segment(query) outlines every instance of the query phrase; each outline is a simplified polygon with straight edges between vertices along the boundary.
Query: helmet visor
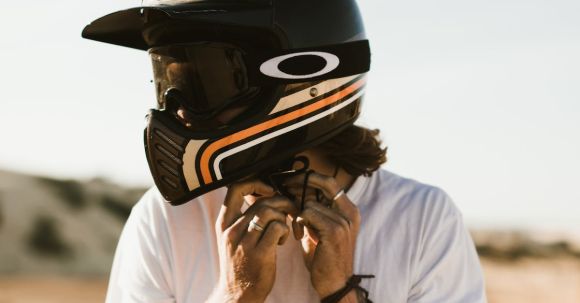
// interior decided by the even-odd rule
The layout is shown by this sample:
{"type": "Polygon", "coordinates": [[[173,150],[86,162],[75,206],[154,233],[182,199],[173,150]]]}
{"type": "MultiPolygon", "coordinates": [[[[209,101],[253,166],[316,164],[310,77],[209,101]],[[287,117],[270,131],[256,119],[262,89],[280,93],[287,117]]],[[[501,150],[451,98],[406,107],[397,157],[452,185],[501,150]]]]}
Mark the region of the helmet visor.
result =
{"type": "MultiPolygon", "coordinates": [[[[188,116],[195,121],[210,121],[226,108],[242,106],[256,95],[258,88],[249,86],[246,67],[244,62],[243,51],[235,46],[223,43],[205,42],[190,44],[179,44],[153,48],[148,51],[153,62],[154,78],[157,94],[158,108],[172,111],[178,108],[186,111],[188,116]]],[[[205,123],[206,126],[215,127],[215,123],[205,123]]]]}

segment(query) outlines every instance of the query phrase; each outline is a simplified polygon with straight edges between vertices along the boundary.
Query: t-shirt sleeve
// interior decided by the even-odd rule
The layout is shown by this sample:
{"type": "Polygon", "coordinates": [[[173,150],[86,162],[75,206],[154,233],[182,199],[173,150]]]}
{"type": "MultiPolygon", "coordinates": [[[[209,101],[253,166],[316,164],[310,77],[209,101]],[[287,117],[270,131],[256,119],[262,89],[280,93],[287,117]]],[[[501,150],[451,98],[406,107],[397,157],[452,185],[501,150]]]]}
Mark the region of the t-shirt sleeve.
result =
{"type": "Polygon", "coordinates": [[[108,303],[135,303],[139,302],[158,303],[164,303],[175,302],[173,294],[171,279],[171,256],[169,252],[169,244],[162,239],[168,239],[166,226],[163,221],[163,213],[156,204],[160,203],[155,189],[148,191],[134,207],[125,225],[117,247],[111,272],[106,301],[108,303]]]}
{"type": "Polygon", "coordinates": [[[471,238],[463,222],[461,214],[447,194],[436,188],[432,188],[428,200],[429,206],[425,208],[424,219],[419,240],[419,249],[416,259],[412,285],[410,290],[408,302],[415,303],[434,303],[438,302],[455,303],[473,303],[486,302],[484,281],[478,256],[471,238]]]}

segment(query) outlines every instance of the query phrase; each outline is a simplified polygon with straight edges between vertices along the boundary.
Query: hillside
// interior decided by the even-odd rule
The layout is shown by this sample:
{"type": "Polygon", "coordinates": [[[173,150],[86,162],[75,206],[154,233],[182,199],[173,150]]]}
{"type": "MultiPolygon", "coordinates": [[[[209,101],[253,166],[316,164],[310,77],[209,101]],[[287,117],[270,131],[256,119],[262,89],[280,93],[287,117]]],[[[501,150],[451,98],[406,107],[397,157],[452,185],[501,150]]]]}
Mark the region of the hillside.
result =
{"type": "Polygon", "coordinates": [[[73,180],[61,180],[32,176],[0,170],[0,274],[82,274],[99,275],[108,273],[116,243],[125,221],[130,212],[132,206],[146,190],[141,188],[123,188],[100,179],[82,182],[73,180]]]}

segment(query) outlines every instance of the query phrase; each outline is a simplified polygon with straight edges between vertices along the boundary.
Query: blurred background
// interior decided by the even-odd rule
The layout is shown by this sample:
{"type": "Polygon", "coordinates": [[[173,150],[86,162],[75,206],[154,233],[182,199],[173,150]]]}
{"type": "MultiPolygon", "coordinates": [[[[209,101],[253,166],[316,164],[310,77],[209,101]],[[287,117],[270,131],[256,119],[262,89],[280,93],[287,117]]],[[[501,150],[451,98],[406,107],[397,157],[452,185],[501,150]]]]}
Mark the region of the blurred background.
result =
{"type": "MultiPolygon", "coordinates": [[[[381,135],[389,150],[388,171],[445,188],[462,211],[476,243],[486,275],[489,302],[580,302],[580,109],[580,1],[565,0],[411,1],[404,2],[359,0],[374,57],[361,125],[382,129],[381,135]]],[[[112,11],[140,5],[138,0],[60,1],[1,1],[0,5],[0,91],[0,275],[0,302],[102,302],[117,239],[133,204],[152,183],[141,144],[145,111],[155,105],[150,64],[147,53],[84,40],[79,36],[83,27],[94,19],[112,11]]]]}

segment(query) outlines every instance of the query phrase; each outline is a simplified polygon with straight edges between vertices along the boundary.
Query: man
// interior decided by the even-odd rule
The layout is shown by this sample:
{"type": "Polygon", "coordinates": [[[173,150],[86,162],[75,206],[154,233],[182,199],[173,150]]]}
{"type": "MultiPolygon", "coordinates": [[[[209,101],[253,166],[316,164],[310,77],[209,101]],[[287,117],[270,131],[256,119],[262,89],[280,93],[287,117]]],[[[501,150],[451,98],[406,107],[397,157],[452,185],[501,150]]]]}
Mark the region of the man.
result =
{"type": "Polygon", "coordinates": [[[359,113],[371,56],[355,0],[208,0],[204,1],[156,1],[144,3],[144,7],[121,11],[98,19],[84,29],[83,37],[149,51],[153,63],[158,107],[150,112],[145,137],[146,154],[156,185],[135,205],[118,244],[106,301],[110,302],[321,302],[485,302],[482,275],[475,250],[457,209],[442,190],[377,169],[386,159],[377,137],[378,133],[353,125],[359,113]]]}

